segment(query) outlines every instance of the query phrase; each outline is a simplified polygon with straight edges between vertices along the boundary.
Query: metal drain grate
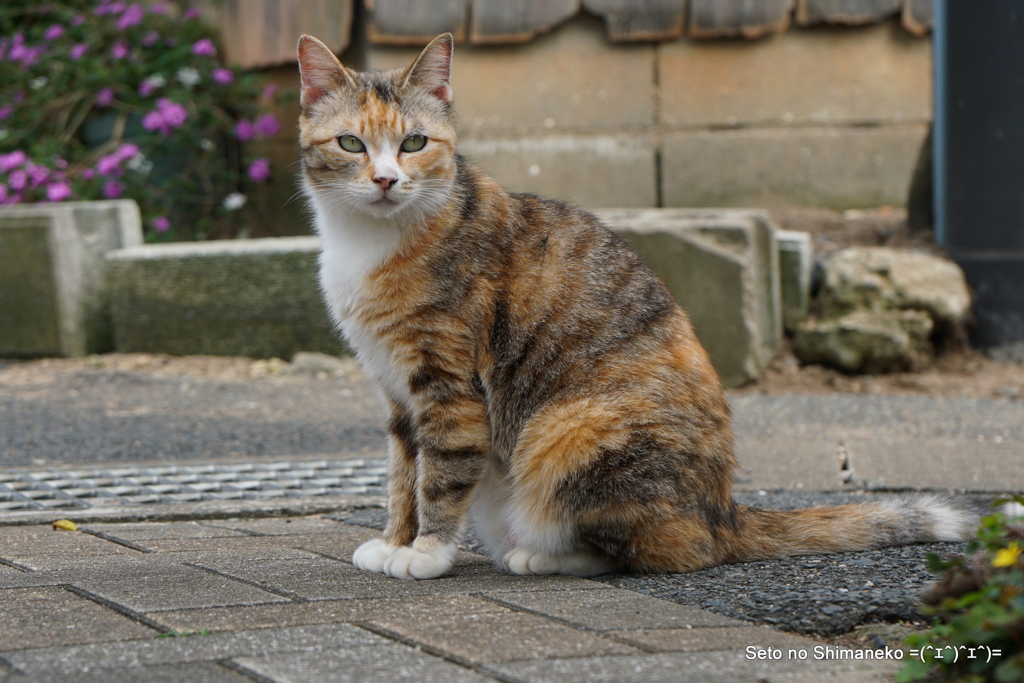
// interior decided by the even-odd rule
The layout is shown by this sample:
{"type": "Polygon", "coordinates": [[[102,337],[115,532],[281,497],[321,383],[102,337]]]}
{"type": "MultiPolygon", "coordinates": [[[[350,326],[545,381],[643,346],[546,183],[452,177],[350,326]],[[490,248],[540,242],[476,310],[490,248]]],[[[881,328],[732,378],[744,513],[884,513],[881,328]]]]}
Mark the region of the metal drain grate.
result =
{"type": "Polygon", "coordinates": [[[161,504],[234,499],[259,499],[347,494],[385,494],[386,463],[379,459],[343,459],[302,462],[246,463],[219,465],[98,468],[83,468],[71,470],[17,471],[0,472],[0,512],[57,509],[81,509],[114,503],[129,505],[161,504]]]}

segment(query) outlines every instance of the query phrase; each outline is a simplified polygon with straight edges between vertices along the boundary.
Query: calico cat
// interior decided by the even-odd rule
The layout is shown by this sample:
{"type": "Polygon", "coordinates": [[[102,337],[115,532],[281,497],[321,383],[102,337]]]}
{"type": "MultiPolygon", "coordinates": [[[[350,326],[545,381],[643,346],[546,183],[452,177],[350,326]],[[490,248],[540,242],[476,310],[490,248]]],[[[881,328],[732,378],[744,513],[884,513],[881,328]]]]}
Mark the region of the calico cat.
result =
{"type": "Polygon", "coordinates": [[[389,518],[383,537],[360,546],[352,558],[356,567],[397,577],[423,579],[442,576],[452,568],[470,513],[495,563],[513,573],[593,575],[611,571],[688,571],[730,562],[919,542],[963,540],[976,528],[980,512],[940,497],[896,498],[882,502],[784,511],[755,509],[736,504],[729,493],[735,463],[729,409],[715,373],[685,314],[664,286],[626,243],[583,210],[527,194],[510,194],[456,152],[455,114],[449,76],[454,41],[448,33],[431,42],[407,69],[358,73],[345,68],[324,44],[307,35],[298,44],[301,85],[300,140],[305,190],[322,244],[320,280],[327,307],[389,409],[389,518]]]}

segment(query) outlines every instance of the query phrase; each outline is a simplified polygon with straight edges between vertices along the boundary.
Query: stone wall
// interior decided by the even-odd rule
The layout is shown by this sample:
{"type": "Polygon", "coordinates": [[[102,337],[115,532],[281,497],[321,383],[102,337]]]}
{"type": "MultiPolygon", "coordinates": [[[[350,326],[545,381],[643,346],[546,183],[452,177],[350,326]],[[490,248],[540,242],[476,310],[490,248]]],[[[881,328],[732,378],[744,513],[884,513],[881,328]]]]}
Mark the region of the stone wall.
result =
{"type": "MultiPolygon", "coordinates": [[[[931,117],[931,40],[909,34],[895,20],[858,27],[809,26],[752,40],[697,40],[686,38],[663,42],[610,43],[601,19],[583,14],[526,44],[493,46],[456,44],[452,83],[460,118],[460,148],[513,191],[532,191],[592,207],[673,207],[809,205],[848,208],[904,204],[914,161],[931,117]]],[[[279,175],[275,188],[256,200],[279,215],[278,234],[296,234],[306,230],[300,202],[288,201],[295,191],[295,128],[287,126],[279,137],[256,150],[271,157],[279,175]]],[[[341,57],[347,65],[358,69],[406,66],[420,47],[378,45],[357,38],[341,57]]],[[[284,90],[297,91],[298,81],[294,63],[265,72],[284,90]]],[[[285,121],[297,120],[297,106],[279,112],[285,121]]]]}

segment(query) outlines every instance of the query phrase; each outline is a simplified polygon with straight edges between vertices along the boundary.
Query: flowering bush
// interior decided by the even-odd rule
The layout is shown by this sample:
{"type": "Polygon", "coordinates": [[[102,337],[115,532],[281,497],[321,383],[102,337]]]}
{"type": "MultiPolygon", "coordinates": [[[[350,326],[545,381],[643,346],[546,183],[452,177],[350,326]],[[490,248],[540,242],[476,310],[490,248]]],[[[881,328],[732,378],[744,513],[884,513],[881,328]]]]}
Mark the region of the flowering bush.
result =
{"type": "Polygon", "coordinates": [[[139,3],[104,0],[62,0],[46,3],[29,0],[4,0],[0,9],[0,204],[128,197],[140,203],[149,241],[233,236],[238,232],[246,205],[245,186],[268,181],[271,170],[267,159],[242,159],[242,143],[257,137],[271,137],[279,131],[280,123],[263,109],[279,100],[257,75],[222,65],[215,30],[202,20],[197,9],[184,9],[163,0],[139,3]]]}

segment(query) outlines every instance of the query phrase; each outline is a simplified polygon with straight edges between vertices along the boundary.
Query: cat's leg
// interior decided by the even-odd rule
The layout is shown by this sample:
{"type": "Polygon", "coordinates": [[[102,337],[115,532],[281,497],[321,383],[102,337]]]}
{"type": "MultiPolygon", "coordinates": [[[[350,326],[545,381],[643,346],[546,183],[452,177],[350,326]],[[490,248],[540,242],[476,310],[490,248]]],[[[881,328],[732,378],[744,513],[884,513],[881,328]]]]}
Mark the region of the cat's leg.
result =
{"type": "Polygon", "coordinates": [[[411,416],[400,406],[392,404],[392,415],[389,425],[388,522],[382,537],[366,542],[357,549],[353,556],[353,563],[357,568],[383,573],[386,562],[399,548],[410,545],[416,536],[418,528],[416,506],[416,458],[418,448],[411,416]]]}
{"type": "MultiPolygon", "coordinates": [[[[426,579],[440,577],[450,570],[458,554],[458,543],[466,528],[469,508],[475,487],[484,472],[488,455],[489,433],[486,405],[475,396],[472,387],[434,386],[434,396],[443,395],[446,400],[426,402],[418,418],[417,427],[420,448],[417,463],[418,534],[411,546],[398,549],[384,562],[384,572],[393,577],[407,579],[426,579]]],[[[442,382],[446,380],[437,378],[430,381],[442,382]]]]}

